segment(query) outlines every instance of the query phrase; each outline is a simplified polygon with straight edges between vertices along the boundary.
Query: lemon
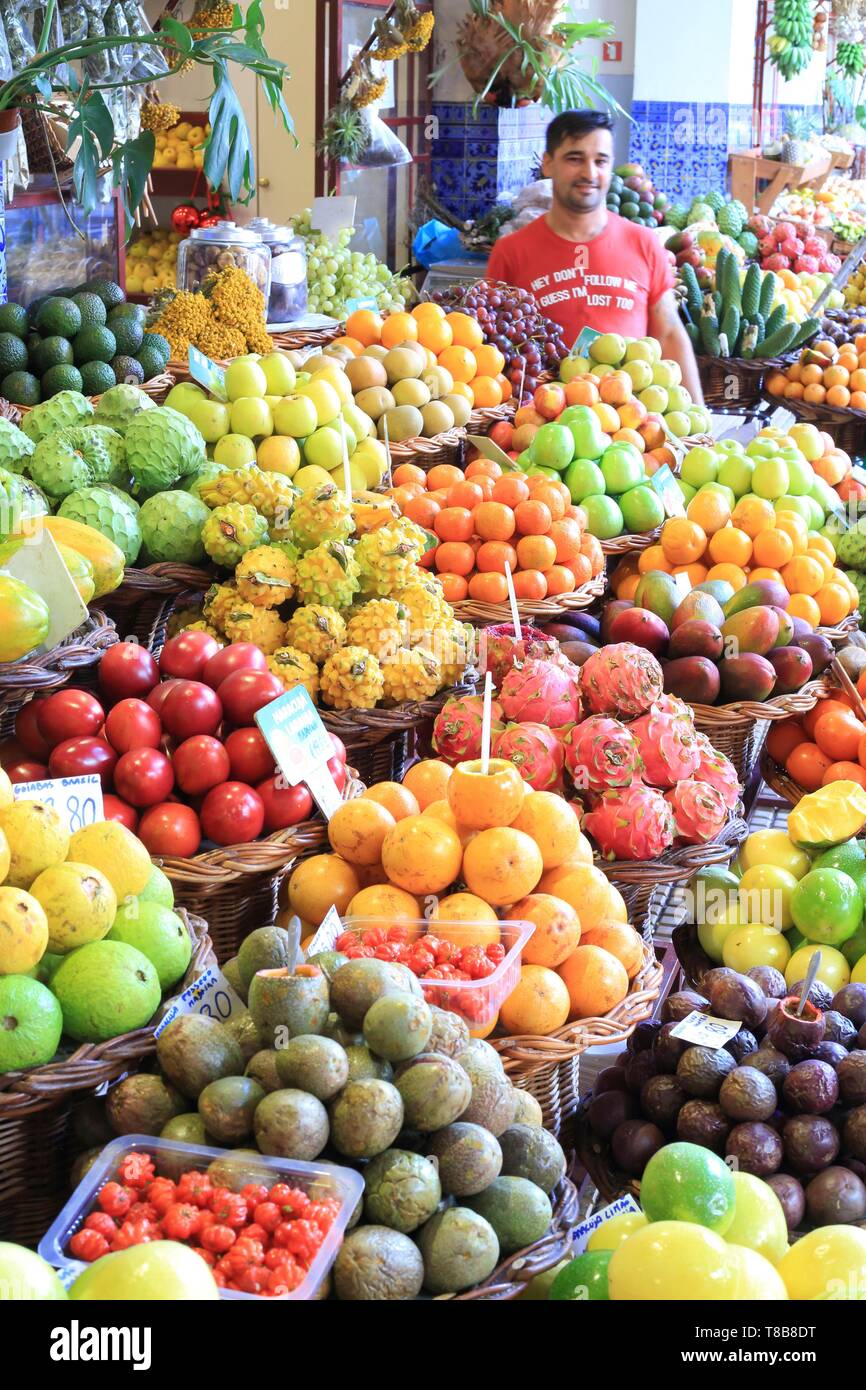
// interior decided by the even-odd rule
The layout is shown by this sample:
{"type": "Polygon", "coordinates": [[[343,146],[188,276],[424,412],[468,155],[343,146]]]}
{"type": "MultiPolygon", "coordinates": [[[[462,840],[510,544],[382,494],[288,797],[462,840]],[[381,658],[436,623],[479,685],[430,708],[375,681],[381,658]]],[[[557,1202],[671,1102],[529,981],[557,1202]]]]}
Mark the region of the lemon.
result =
{"type": "Polygon", "coordinates": [[[103,873],[113,888],[119,904],[127,897],[136,895],[143,891],[151,875],[151,860],[144,846],[126,827],[117,822],[106,821],[82,828],[75,833],[69,843],[69,854],[77,862],[93,866],[103,873]]]}
{"type": "Polygon", "coordinates": [[[53,953],[64,955],[82,945],[99,940],[110,931],[117,909],[117,897],[107,877],[97,869],[85,864],[68,860],[41,873],[31,886],[32,894],[42,906],[48,921],[49,941],[48,949],[53,953]]]}
{"type": "Polygon", "coordinates": [[[0,809],[0,828],[5,834],[10,852],[10,863],[6,877],[8,883],[13,886],[27,888],[42,871],[64,861],[69,847],[69,832],[62,818],[52,807],[36,801],[20,800],[0,809]]]}
{"type": "Polygon", "coordinates": [[[39,902],[27,892],[20,888],[4,887],[0,889],[0,975],[24,974],[38,964],[48,945],[48,925],[45,913],[39,902]]]}

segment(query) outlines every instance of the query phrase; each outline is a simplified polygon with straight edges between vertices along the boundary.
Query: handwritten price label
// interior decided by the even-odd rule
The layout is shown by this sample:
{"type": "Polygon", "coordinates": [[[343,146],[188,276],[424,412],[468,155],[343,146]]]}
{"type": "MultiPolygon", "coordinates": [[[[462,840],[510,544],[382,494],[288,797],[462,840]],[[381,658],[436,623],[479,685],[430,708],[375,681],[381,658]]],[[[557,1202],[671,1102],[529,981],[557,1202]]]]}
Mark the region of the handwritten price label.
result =
{"type": "Polygon", "coordinates": [[[156,1037],[176,1019],[185,1014],[196,1013],[224,1022],[246,1009],[244,1003],[235,992],[226,978],[216,966],[209,966],[183,993],[170,1003],[166,1013],[155,1029],[156,1037]]]}
{"type": "Polygon", "coordinates": [[[723,1019],[703,1014],[697,1011],[692,1011],[671,1030],[671,1035],[696,1045],[703,1046],[718,1050],[722,1048],[739,1032],[742,1025],[739,1021],[723,1019]]]}
{"type": "Polygon", "coordinates": [[[343,930],[342,921],[335,905],[332,905],[326,914],[312,940],[306,950],[307,958],[321,951],[333,950],[337,939],[343,930]]]}
{"type": "Polygon", "coordinates": [[[640,1213],[640,1207],[632,1195],[628,1194],[623,1196],[574,1227],[572,1234],[573,1243],[572,1252],[573,1257],[583,1253],[591,1236],[602,1226],[617,1216],[630,1213],[640,1213]]]}
{"type": "Polygon", "coordinates": [[[34,800],[51,806],[65,819],[72,833],[104,819],[103,795],[100,777],[96,773],[67,778],[53,779],[13,784],[12,791],[14,800],[34,800]]]}

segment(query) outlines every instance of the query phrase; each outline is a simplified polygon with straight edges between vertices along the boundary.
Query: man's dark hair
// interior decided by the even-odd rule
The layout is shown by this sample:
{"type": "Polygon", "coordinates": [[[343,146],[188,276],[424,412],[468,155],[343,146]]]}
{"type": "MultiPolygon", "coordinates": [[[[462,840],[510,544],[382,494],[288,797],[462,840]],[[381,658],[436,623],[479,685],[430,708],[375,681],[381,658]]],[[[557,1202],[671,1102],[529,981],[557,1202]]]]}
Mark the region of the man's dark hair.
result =
{"type": "Polygon", "coordinates": [[[552,155],[565,140],[580,139],[592,131],[602,129],[613,133],[614,125],[613,118],[607,110],[571,110],[560,113],[551,121],[546,132],[546,153],[552,155]]]}

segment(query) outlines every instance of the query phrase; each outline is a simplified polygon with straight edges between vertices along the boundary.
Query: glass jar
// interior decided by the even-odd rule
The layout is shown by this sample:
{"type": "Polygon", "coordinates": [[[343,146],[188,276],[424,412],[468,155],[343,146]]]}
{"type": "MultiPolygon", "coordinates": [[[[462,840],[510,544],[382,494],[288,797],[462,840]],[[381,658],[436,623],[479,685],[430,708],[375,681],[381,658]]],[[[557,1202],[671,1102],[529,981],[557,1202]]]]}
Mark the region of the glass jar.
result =
{"type": "Polygon", "coordinates": [[[289,323],[304,315],[307,310],[307,276],[306,253],[304,239],[294,233],[290,227],[278,225],[268,218],[255,218],[249,225],[260,237],[271,253],[271,283],[267,319],[270,324],[289,323]]]}
{"type": "Polygon", "coordinates": [[[258,234],[250,228],[243,228],[230,221],[221,221],[212,225],[193,229],[189,237],[178,245],[177,285],[180,290],[199,291],[208,274],[234,267],[244,271],[268,301],[270,286],[271,255],[258,234]]]}

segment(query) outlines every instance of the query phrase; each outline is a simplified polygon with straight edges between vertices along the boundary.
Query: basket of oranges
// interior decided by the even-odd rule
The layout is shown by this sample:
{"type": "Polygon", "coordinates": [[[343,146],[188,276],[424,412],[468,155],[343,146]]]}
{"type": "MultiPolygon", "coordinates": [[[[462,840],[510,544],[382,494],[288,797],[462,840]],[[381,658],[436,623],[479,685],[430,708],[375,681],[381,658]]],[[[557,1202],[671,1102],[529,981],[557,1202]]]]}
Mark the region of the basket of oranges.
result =
{"type": "Polygon", "coordinates": [[[823,697],[805,714],[789,718],[773,726],[762,755],[761,770],[766,784],[791,805],[796,805],[803,796],[835,781],[855,782],[866,788],[866,720],[864,716],[863,692],[866,688],[866,680],[861,676],[855,688],[837,661],[833,667],[833,674],[842,681],[842,688],[830,686],[823,697]]]}
{"type": "Polygon", "coordinates": [[[801,421],[814,423],[831,435],[838,449],[854,454],[862,454],[866,435],[866,334],[859,334],[839,347],[828,339],[820,340],[802,352],[797,360],[783,369],[769,372],[764,383],[764,395],[775,404],[781,402],[801,421]]]}

